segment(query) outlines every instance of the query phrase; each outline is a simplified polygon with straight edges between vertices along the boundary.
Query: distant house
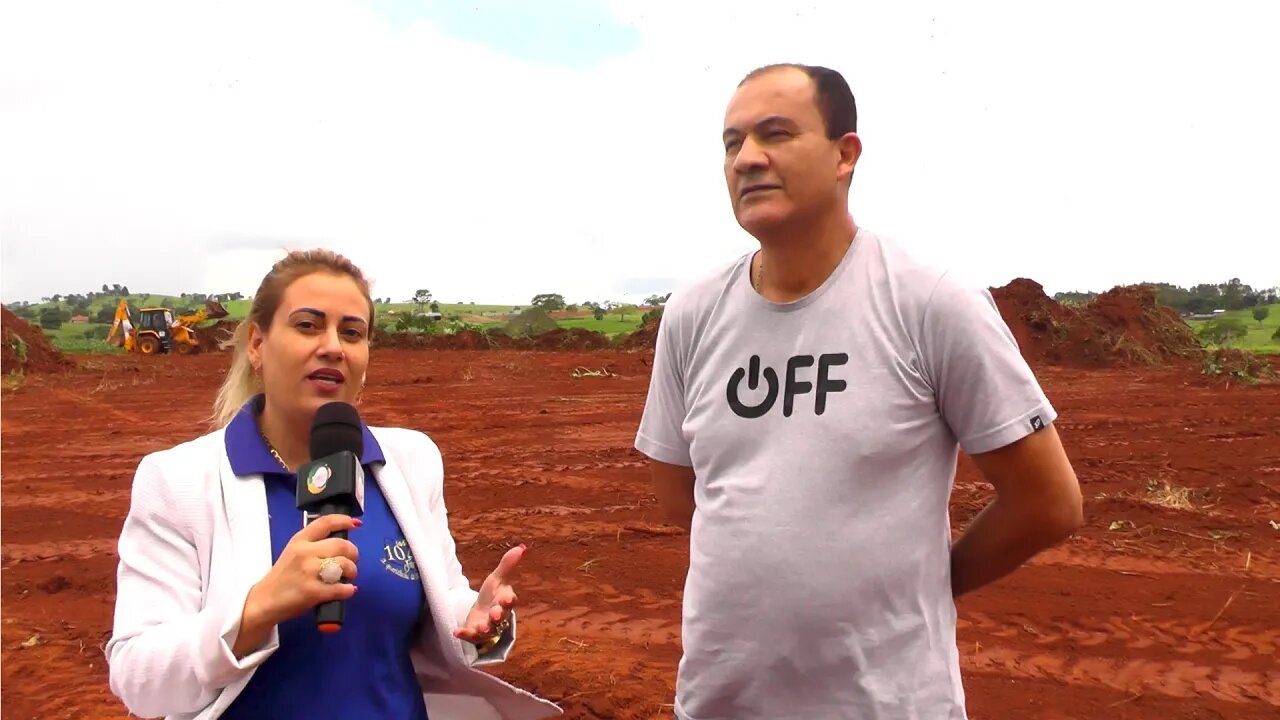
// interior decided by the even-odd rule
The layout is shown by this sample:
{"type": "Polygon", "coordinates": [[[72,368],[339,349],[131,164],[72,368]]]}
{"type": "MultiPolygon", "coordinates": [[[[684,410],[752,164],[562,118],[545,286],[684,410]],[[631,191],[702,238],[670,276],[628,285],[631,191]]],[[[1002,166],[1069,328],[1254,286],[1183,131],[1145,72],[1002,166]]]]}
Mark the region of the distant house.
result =
{"type": "Polygon", "coordinates": [[[89,322],[89,317],[84,315],[72,315],[70,322],[78,324],[84,324],[89,322]]]}

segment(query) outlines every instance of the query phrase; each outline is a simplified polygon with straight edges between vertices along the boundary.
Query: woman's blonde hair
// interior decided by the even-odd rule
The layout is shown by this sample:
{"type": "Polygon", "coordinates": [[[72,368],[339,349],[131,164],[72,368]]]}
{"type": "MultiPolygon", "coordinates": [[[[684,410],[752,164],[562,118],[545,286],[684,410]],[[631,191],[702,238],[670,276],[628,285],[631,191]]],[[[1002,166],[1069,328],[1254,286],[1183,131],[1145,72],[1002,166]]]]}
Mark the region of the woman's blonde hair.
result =
{"type": "Polygon", "coordinates": [[[359,268],[346,257],[328,250],[316,249],[303,251],[292,251],[272,266],[254,295],[248,316],[238,324],[232,337],[220,344],[223,349],[231,348],[233,353],[231,365],[214,402],[212,422],[215,429],[225,427],[235,416],[246,402],[261,390],[248,356],[248,346],[251,324],[256,323],[263,332],[268,331],[285,292],[294,281],[316,272],[326,272],[348,276],[356,282],[368,303],[370,329],[374,323],[374,306],[368,282],[359,268]]]}

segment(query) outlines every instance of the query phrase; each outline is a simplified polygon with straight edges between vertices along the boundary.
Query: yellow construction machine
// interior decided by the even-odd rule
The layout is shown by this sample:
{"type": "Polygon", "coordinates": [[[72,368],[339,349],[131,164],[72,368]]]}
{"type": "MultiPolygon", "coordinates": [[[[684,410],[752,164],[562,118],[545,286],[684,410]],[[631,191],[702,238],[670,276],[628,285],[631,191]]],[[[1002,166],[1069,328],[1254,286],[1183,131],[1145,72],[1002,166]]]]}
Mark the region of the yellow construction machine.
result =
{"type": "Polygon", "coordinates": [[[185,355],[199,353],[200,343],[194,326],[206,320],[227,317],[228,311],[215,300],[208,300],[203,308],[194,313],[175,317],[171,309],[162,307],[146,307],[139,310],[138,325],[134,326],[127,302],[123,297],[117,306],[113,323],[107,338],[108,343],[131,352],[136,351],[146,355],[174,352],[185,355]]]}

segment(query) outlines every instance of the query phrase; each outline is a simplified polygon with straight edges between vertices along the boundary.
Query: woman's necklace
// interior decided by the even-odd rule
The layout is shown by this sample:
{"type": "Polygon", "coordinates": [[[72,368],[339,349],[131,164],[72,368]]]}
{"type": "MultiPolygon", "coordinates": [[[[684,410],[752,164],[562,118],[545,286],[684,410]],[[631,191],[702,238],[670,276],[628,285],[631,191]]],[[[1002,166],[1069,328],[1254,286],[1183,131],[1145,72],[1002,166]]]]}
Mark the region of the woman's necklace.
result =
{"type": "Polygon", "coordinates": [[[274,447],[259,425],[259,432],[270,453],[286,472],[293,472],[274,447]]]}

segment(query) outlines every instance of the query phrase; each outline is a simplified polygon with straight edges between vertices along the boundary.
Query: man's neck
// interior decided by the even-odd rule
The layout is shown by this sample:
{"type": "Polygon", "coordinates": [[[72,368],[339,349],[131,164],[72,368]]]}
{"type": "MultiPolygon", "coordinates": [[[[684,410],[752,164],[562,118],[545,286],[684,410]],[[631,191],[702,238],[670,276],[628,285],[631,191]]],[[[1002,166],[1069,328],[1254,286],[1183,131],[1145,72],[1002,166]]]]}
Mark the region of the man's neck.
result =
{"type": "Polygon", "coordinates": [[[310,445],[309,428],[304,426],[301,432],[297,430],[298,424],[292,423],[277,409],[273,409],[269,398],[259,420],[261,430],[267,438],[268,444],[278,453],[291,470],[296,470],[301,465],[310,460],[310,445]]]}
{"type": "Polygon", "coordinates": [[[758,278],[757,291],[767,299],[776,302],[789,302],[802,298],[821,286],[843,259],[857,232],[857,226],[847,212],[829,217],[825,223],[801,228],[788,228],[777,236],[760,238],[761,251],[754,260],[752,274],[754,284],[758,278]]]}

